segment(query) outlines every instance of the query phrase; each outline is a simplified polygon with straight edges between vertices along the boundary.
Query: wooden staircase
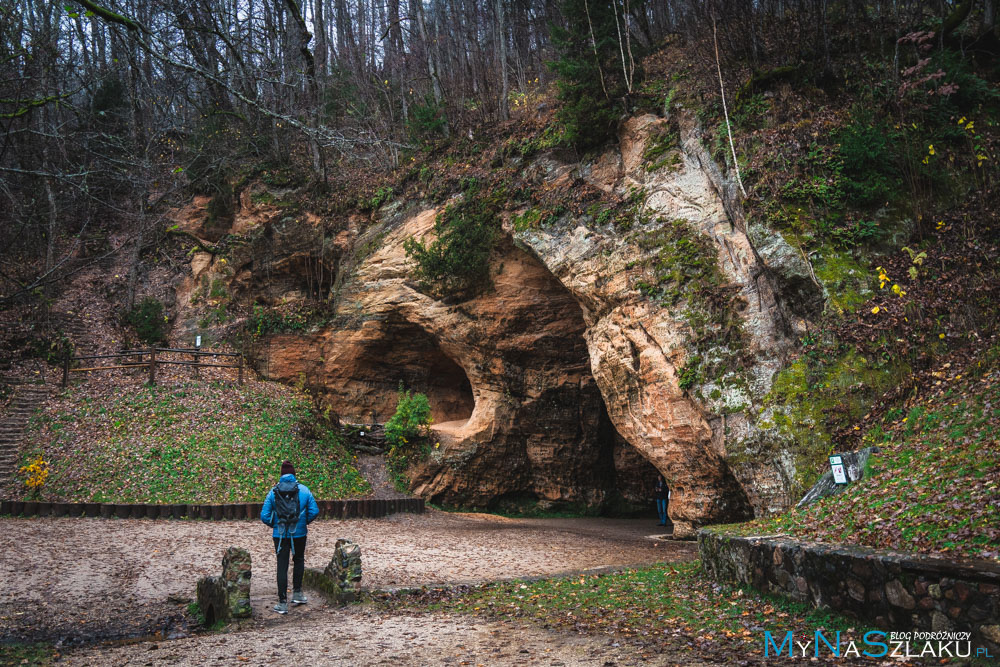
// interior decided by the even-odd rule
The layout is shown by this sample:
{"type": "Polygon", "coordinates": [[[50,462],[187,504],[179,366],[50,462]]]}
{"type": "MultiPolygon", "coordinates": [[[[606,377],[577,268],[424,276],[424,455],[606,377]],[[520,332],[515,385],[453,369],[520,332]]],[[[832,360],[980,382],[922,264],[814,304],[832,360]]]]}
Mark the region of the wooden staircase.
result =
{"type": "Polygon", "coordinates": [[[19,385],[12,399],[5,418],[0,423],[0,487],[7,485],[16,475],[20,446],[25,428],[29,419],[44,403],[48,396],[48,388],[41,385],[19,385]]]}

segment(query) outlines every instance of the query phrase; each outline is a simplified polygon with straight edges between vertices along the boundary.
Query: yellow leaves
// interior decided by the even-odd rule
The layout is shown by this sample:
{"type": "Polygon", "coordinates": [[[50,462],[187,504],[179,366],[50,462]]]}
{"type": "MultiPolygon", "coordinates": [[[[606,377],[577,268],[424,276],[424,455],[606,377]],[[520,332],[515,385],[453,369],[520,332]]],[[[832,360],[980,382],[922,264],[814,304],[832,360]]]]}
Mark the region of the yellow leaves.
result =
{"type": "Polygon", "coordinates": [[[900,297],[905,297],[906,291],[901,288],[898,284],[894,284],[891,289],[893,293],[900,297]]]}
{"type": "Polygon", "coordinates": [[[943,333],[940,333],[939,335],[939,339],[943,339],[947,336],[943,333]]]}
{"type": "Polygon", "coordinates": [[[936,224],[936,230],[940,231],[941,230],[945,228],[945,224],[943,220],[942,221],[938,221],[936,224]]]}
{"type": "Polygon", "coordinates": [[[928,154],[932,156],[936,154],[936,151],[933,144],[930,144],[928,148],[928,154]]]}
{"type": "Polygon", "coordinates": [[[965,127],[964,129],[971,132],[974,132],[974,121],[970,121],[965,127]]]}
{"type": "Polygon", "coordinates": [[[876,306],[872,308],[871,311],[874,314],[878,314],[880,311],[880,307],[876,306]]]}
{"type": "Polygon", "coordinates": [[[25,483],[28,488],[33,491],[40,489],[44,484],[49,474],[48,463],[40,456],[27,465],[20,468],[19,472],[27,476],[28,478],[25,483]]]}
{"type": "Polygon", "coordinates": [[[886,284],[891,280],[883,267],[880,266],[875,269],[878,271],[878,279],[880,283],[880,289],[884,288],[886,284]]]}
{"type": "Polygon", "coordinates": [[[956,123],[960,126],[963,125],[966,121],[967,120],[965,116],[962,116],[958,121],[958,123],[956,123]]]}

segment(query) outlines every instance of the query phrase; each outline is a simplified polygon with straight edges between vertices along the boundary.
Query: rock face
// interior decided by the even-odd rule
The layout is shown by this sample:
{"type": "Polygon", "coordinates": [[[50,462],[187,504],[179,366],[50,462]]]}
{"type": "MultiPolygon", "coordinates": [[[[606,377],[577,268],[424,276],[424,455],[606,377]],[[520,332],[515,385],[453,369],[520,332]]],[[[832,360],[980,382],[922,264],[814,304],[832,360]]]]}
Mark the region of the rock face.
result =
{"type": "MultiPolygon", "coordinates": [[[[334,413],[353,423],[383,422],[394,412],[399,386],[428,394],[434,416],[435,447],[430,459],[414,470],[412,491],[433,502],[476,507],[528,500],[594,506],[621,498],[646,502],[659,470],[673,491],[669,511],[677,536],[691,536],[699,525],[742,519],[788,506],[795,463],[758,428],[774,373],[783,366],[790,330],[764,261],[751,244],[733,187],[709,158],[692,115],[669,120],[649,115],[626,122],[618,146],[585,165],[554,151],[523,167],[540,188],[553,189],[589,184],[605,192],[639,193],[637,222],[624,229],[590,214],[525,228],[510,225],[492,264],[494,289],[459,303],[427,296],[412,281],[412,264],[403,247],[407,238],[428,239],[440,209],[415,203],[384,206],[375,225],[367,227],[352,219],[331,244],[316,243],[311,224],[271,223],[229,268],[206,267],[199,257],[197,271],[229,272],[234,299],[249,296],[268,304],[288,303],[318,291],[336,294],[336,318],[309,332],[270,336],[257,364],[269,378],[306,385],[334,413]],[[670,133],[679,138],[667,151],[667,159],[650,166],[647,148],[670,133]]],[[[769,239],[768,257],[794,261],[798,255],[777,235],[769,239]]]]}
{"type": "MultiPolygon", "coordinates": [[[[394,412],[399,384],[427,394],[432,407],[435,440],[441,445],[415,475],[414,492],[434,502],[483,506],[503,500],[539,500],[543,502],[598,505],[612,497],[615,489],[614,436],[599,390],[591,374],[580,305],[540,262],[509,242],[498,255],[493,291],[461,304],[449,304],[421,293],[409,280],[411,268],[402,243],[409,237],[423,238],[433,230],[436,208],[401,214],[376,251],[359,264],[351,289],[342,296],[340,312],[346,314],[343,325],[308,336],[284,335],[271,338],[266,366],[271,377],[290,382],[303,377],[329,407],[347,421],[362,423],[386,420],[394,412]]],[[[648,463],[630,459],[627,476],[648,479],[654,472],[648,463]]]]}
{"type": "MultiPolygon", "coordinates": [[[[620,190],[640,186],[646,194],[644,222],[627,234],[571,219],[548,228],[514,232],[517,242],[532,252],[573,295],[582,307],[592,371],[616,430],[664,474],[673,492],[669,512],[677,534],[690,534],[699,524],[744,519],[752,513],[751,505],[763,504],[753,479],[738,480],[727,463],[727,440],[751,430],[749,421],[733,408],[752,404],[768,392],[772,375],[780,368],[785,341],[782,315],[761,264],[745,233],[734,222],[706,165],[709,161],[692,120],[682,118],[675,167],[646,172],[642,160],[643,146],[669,122],[651,115],[629,120],[622,133],[619,170],[603,169],[599,175],[616,179],[600,186],[620,190]],[[678,219],[712,241],[719,269],[740,298],[731,305],[743,324],[743,350],[719,348],[708,351],[733,364],[724,376],[695,382],[684,391],[679,375],[693,357],[691,339],[713,335],[712,329],[698,333],[692,323],[690,298],[666,307],[647,297],[638,286],[648,280],[649,268],[662,259],[645,241],[678,219]]],[[[582,178],[597,178],[596,170],[581,174],[582,178]]],[[[565,178],[557,166],[549,173],[565,178]]]]}

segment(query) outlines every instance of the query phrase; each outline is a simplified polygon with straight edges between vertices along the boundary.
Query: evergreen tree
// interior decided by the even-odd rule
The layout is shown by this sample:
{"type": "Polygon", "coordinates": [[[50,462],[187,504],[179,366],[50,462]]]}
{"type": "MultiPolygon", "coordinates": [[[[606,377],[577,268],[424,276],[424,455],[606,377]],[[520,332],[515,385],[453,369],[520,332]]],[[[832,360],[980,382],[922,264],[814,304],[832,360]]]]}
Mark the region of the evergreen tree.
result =
{"type": "Polygon", "coordinates": [[[565,25],[552,27],[552,39],[559,58],[550,64],[557,75],[558,96],[563,105],[557,115],[563,131],[563,141],[581,150],[592,148],[605,142],[613,135],[625,92],[620,62],[616,64],[615,58],[621,58],[613,4],[605,0],[563,0],[561,9],[565,25]]]}

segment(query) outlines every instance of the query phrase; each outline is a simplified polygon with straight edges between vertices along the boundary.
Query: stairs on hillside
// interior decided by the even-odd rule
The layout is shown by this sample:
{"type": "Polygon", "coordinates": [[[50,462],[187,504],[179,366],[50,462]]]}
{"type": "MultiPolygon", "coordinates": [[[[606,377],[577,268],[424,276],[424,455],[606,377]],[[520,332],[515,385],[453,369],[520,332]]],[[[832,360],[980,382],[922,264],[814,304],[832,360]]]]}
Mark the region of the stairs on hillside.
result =
{"type": "Polygon", "coordinates": [[[57,326],[73,344],[74,348],[74,356],[88,355],[93,353],[94,347],[89,328],[78,315],[65,312],[52,313],[52,316],[57,326]]]}
{"type": "Polygon", "coordinates": [[[362,426],[353,426],[348,429],[342,429],[342,434],[344,435],[348,445],[355,450],[374,455],[383,454],[387,448],[384,424],[376,424],[373,428],[362,426]]]}
{"type": "Polygon", "coordinates": [[[5,418],[0,423],[0,487],[6,486],[15,477],[19,453],[19,449],[24,430],[31,415],[43,405],[48,396],[48,387],[36,385],[19,385],[12,399],[5,418]]]}

